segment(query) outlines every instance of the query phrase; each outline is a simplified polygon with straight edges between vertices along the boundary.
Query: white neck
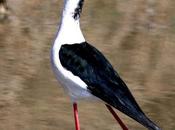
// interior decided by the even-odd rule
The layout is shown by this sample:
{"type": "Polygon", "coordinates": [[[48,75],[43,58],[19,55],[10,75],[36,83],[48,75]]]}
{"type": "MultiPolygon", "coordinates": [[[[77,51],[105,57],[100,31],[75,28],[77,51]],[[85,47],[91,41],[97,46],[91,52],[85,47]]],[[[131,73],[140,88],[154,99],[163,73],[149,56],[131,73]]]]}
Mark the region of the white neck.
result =
{"type": "Polygon", "coordinates": [[[80,24],[79,21],[80,17],[79,15],[75,15],[76,11],[76,10],[79,6],[79,2],[83,0],[65,0],[64,3],[64,9],[63,9],[61,22],[58,33],[56,39],[55,43],[56,42],[60,44],[67,44],[80,43],[85,41],[85,40],[80,28],[80,24]]]}

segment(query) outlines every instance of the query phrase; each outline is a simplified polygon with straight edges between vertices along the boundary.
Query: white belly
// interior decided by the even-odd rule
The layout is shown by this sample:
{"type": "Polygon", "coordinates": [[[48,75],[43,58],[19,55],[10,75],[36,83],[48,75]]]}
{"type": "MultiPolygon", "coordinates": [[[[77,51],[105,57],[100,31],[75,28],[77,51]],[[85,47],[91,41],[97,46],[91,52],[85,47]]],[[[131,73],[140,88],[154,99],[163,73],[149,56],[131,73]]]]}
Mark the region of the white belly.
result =
{"type": "Polygon", "coordinates": [[[71,72],[65,69],[61,64],[59,58],[59,52],[60,46],[58,49],[58,45],[56,49],[53,47],[51,54],[52,67],[57,79],[61,84],[64,88],[64,89],[68,94],[71,98],[73,100],[83,99],[87,99],[88,100],[94,98],[92,99],[97,98],[95,97],[89,92],[88,92],[86,83],[81,80],[78,76],[76,76],[71,72]]]}

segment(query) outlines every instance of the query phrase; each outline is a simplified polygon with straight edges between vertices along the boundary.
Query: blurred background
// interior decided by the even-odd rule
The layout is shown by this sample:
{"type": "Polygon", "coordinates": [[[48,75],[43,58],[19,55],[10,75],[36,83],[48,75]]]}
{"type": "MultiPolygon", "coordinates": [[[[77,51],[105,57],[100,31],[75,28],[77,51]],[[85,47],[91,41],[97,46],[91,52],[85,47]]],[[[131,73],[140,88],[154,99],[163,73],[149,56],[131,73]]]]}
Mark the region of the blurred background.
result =
{"type": "MultiPolygon", "coordinates": [[[[81,20],[81,24],[82,30],[88,42],[102,51],[119,73],[128,86],[139,103],[144,112],[164,130],[175,130],[175,62],[174,58],[175,54],[175,0],[85,0],[85,3],[81,20]]],[[[0,109],[0,130],[74,130],[74,123],[71,103],[68,96],[64,94],[63,90],[57,82],[52,72],[50,64],[50,49],[55,37],[60,19],[61,13],[63,6],[63,0],[7,0],[8,11],[0,16],[0,109]]],[[[81,130],[119,130],[121,129],[107,110],[102,103],[96,102],[79,102],[79,110],[81,126],[81,130]]],[[[128,126],[130,130],[146,130],[144,127],[119,112],[120,116],[128,126]]]]}

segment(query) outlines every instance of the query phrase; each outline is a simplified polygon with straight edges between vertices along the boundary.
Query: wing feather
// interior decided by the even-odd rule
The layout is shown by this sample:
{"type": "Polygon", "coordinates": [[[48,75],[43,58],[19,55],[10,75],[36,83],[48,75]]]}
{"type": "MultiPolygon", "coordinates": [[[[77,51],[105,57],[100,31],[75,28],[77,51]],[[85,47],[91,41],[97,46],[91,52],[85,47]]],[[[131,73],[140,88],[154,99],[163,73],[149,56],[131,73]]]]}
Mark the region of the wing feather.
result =
{"type": "Polygon", "coordinates": [[[143,125],[151,129],[152,130],[156,130],[155,124],[147,118],[140,108],[129,90],[126,85],[115,70],[114,70],[112,66],[102,53],[92,46],[86,42],[84,42],[80,44],[74,44],[70,45],[68,44],[62,45],[60,50],[59,52],[59,56],[61,63],[67,70],[71,71],[74,75],[78,76],[88,85],[88,89],[91,93],[117,109],[122,112],[139,122],[143,125]]]}

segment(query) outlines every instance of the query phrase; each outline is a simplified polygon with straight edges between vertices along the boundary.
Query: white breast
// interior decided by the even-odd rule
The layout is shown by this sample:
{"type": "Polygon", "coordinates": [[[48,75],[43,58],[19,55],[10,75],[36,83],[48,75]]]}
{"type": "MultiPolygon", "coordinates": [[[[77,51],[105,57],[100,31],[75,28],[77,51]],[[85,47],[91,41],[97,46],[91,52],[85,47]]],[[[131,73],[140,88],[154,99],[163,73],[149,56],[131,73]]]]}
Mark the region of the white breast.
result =
{"type": "Polygon", "coordinates": [[[87,84],[81,80],[78,76],[76,76],[71,72],[65,69],[61,64],[59,57],[59,51],[61,47],[61,44],[54,43],[53,48],[52,47],[51,53],[52,67],[57,79],[61,84],[64,88],[64,89],[68,94],[71,98],[73,100],[81,99],[85,99],[85,98],[89,100],[90,99],[95,97],[90,93],[88,92],[87,88],[87,84]]]}

